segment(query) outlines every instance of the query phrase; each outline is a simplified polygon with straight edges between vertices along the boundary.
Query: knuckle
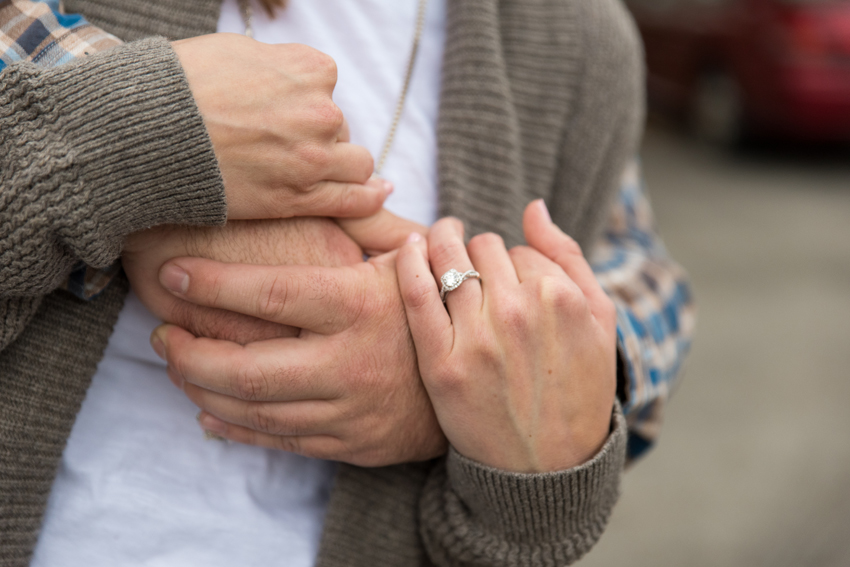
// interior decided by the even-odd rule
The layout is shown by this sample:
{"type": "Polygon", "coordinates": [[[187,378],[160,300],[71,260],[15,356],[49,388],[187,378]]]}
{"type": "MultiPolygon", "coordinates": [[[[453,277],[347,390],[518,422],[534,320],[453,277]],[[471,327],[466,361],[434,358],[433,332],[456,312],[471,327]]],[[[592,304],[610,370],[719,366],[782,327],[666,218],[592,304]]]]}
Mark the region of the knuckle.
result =
{"type": "Polygon", "coordinates": [[[261,368],[253,364],[242,364],[237,369],[233,386],[235,396],[241,400],[250,401],[260,401],[267,398],[270,388],[270,378],[266,372],[261,368]]]}
{"type": "Polygon", "coordinates": [[[325,53],[315,49],[311,49],[306,53],[307,63],[311,69],[320,74],[326,80],[335,84],[337,80],[338,70],[335,60],[330,56],[325,53]]]}
{"type": "Polygon", "coordinates": [[[319,52],[316,49],[305,44],[295,43],[290,43],[286,44],[271,44],[270,47],[273,50],[280,51],[282,55],[285,55],[292,60],[309,63],[313,54],[319,52]]]}
{"type": "Polygon", "coordinates": [[[258,306],[263,317],[270,320],[276,320],[282,318],[289,301],[293,301],[298,297],[297,286],[279,274],[278,273],[266,280],[260,288],[260,295],[258,299],[258,306]]]}
{"type": "Polygon", "coordinates": [[[551,276],[543,276],[537,281],[536,288],[536,294],[543,307],[561,309],[571,308],[581,304],[584,297],[578,288],[562,278],[551,276]]]}
{"type": "Polygon", "coordinates": [[[374,172],[375,163],[372,155],[367,149],[360,146],[351,146],[358,148],[355,150],[357,154],[350,171],[352,175],[351,181],[363,184],[367,183],[374,172]]]}
{"type": "Polygon", "coordinates": [[[222,292],[226,287],[223,275],[216,271],[205,273],[201,272],[200,277],[196,278],[200,284],[199,297],[207,300],[210,307],[216,307],[220,305],[222,292]]]}
{"type": "Polygon", "coordinates": [[[462,241],[455,239],[441,241],[433,245],[430,251],[433,265],[445,266],[454,264],[465,252],[462,241]]]}
{"type": "Polygon", "coordinates": [[[335,135],[343,126],[344,122],[344,115],[341,109],[330,99],[327,99],[319,104],[316,109],[317,121],[322,129],[335,135]]]}
{"type": "Polygon", "coordinates": [[[434,291],[432,287],[427,285],[424,283],[416,285],[404,291],[404,303],[411,309],[415,311],[425,308],[431,303],[434,291]]]}
{"type": "Polygon", "coordinates": [[[247,411],[246,419],[250,429],[261,432],[275,434],[279,430],[279,426],[276,417],[273,413],[269,405],[264,403],[252,403],[247,406],[246,413],[247,411]]]}
{"type": "Polygon", "coordinates": [[[189,358],[182,349],[173,346],[168,349],[168,364],[180,375],[184,377],[192,376],[193,375],[191,362],[189,358]]]}
{"type": "Polygon", "coordinates": [[[280,436],[275,438],[276,449],[296,454],[303,454],[302,439],[297,436],[280,436]]]}
{"type": "Polygon", "coordinates": [[[337,193],[337,201],[338,214],[351,214],[360,212],[375,205],[380,205],[380,201],[377,201],[375,192],[369,190],[367,187],[353,184],[341,184],[337,193]]]}

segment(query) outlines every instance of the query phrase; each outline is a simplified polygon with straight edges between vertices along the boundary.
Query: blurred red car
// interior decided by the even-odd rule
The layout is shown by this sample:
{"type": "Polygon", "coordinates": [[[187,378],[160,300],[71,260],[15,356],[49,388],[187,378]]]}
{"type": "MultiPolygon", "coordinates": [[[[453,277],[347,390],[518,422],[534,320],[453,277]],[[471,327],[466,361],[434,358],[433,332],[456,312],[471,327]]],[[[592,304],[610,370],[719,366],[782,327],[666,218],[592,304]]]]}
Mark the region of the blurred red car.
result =
{"type": "Polygon", "coordinates": [[[732,143],[746,133],[814,141],[850,140],[850,1],[822,0],[627,0],[642,33],[647,54],[649,99],[654,108],[669,112],[688,122],[699,135],[717,142],[732,143]]]}

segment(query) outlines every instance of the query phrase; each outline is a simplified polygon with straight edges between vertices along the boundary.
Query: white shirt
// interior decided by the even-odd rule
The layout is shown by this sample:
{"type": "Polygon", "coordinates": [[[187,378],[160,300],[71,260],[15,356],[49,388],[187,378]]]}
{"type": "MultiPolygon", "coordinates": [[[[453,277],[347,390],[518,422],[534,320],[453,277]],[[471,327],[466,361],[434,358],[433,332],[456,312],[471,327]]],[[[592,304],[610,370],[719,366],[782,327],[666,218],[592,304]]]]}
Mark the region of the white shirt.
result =
{"type": "MultiPolygon", "coordinates": [[[[332,463],[244,445],[205,441],[195,418],[198,409],[168,381],[163,364],[150,349],[148,337],[158,322],[130,292],[70,436],[49,501],[40,537],[31,565],[38,567],[191,566],[274,565],[305,566],[314,564],[335,467],[332,463]]],[[[334,57],[340,76],[334,98],[350,122],[352,142],[366,146],[376,157],[382,148],[405,72],[416,20],[416,0],[290,0],[289,6],[271,21],[257,4],[254,8],[255,38],[266,43],[304,42],[334,57]]],[[[395,213],[428,225],[436,219],[437,207],[436,130],[446,0],[430,0],[427,21],[402,121],[382,175],[395,183],[396,190],[386,204],[395,213]]],[[[241,33],[245,28],[234,0],[225,0],[217,30],[241,33]]]]}

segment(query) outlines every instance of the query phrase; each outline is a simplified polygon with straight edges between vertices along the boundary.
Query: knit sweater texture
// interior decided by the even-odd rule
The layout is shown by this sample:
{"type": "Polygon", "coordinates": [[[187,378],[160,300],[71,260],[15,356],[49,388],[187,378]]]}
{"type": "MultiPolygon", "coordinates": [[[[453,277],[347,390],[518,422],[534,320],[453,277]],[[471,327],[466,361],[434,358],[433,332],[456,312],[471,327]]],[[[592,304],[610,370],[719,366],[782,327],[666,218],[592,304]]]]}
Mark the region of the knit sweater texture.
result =
{"type": "MultiPolygon", "coordinates": [[[[131,43],[61,67],[44,70],[22,62],[0,73],[0,349],[0,567],[28,565],[64,445],[123,303],[128,283],[121,277],[98,299],[86,303],[57,288],[77,262],[106,267],[118,257],[126,234],[160,224],[222,224],[226,215],[223,186],[210,142],[180,66],[166,39],[178,39],[215,32],[220,6],[218,0],[66,0],[66,8],[131,43]]],[[[521,210],[531,199],[544,197],[555,221],[586,249],[592,246],[628,158],[635,154],[643,120],[642,53],[634,26],[618,0],[449,0],[438,132],[441,212],[463,219],[470,234],[494,230],[510,245],[522,242],[521,210]]],[[[616,499],[625,450],[626,424],[617,406],[609,439],[594,460],[568,471],[535,475],[508,473],[476,463],[455,452],[435,461],[369,469],[340,465],[327,513],[317,565],[563,565],[576,561],[599,539],[616,499]]]]}

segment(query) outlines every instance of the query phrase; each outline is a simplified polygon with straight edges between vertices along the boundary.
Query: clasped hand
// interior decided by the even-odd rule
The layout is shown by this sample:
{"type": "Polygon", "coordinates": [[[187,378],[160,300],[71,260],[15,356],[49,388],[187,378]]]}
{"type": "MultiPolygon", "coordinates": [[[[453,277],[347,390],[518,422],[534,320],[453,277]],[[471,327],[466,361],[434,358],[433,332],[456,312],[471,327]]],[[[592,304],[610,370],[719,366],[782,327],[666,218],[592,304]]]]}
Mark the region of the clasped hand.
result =
{"type": "Polygon", "coordinates": [[[373,161],[366,149],[350,144],[345,119],[332,100],[337,68],[328,56],[301,45],[266,45],[235,35],[217,34],[173,43],[208,132],[223,176],[229,223],[222,228],[163,227],[129,237],[123,258],[125,269],[137,294],[155,315],[171,323],[156,330],[151,344],[167,360],[169,376],[201,410],[202,426],[232,440],[367,466],[427,459],[445,452],[447,439],[465,456],[502,469],[527,472],[565,469],[590,459],[607,438],[616,381],[615,312],[575,243],[550,222],[541,201],[526,209],[524,224],[528,246],[508,250],[496,235],[476,236],[466,249],[460,222],[444,218],[433,227],[427,241],[415,237],[424,231],[380,208],[392,186],[370,177],[373,161]],[[482,275],[450,293],[445,311],[435,279],[450,268],[466,270],[474,266],[482,275]],[[412,230],[410,243],[391,253],[412,230]],[[310,217],[354,217],[337,222],[315,218],[310,217]],[[361,262],[363,249],[375,257],[361,262]]]}
{"type": "Polygon", "coordinates": [[[462,455],[501,469],[523,472],[559,471],[589,460],[608,437],[616,383],[616,327],[614,306],[602,291],[576,243],[552,224],[540,200],[525,210],[524,225],[528,246],[506,250],[499,236],[479,235],[464,247],[462,225],[452,218],[434,224],[426,242],[417,232],[401,250],[346,267],[232,265],[201,258],[176,258],[160,269],[160,283],[181,300],[301,329],[299,335],[244,344],[196,336],[177,326],[166,325],[156,330],[151,342],[167,360],[170,378],[202,409],[201,426],[228,439],[366,466],[373,466],[433,457],[446,449],[441,431],[462,455]],[[451,267],[463,271],[476,267],[482,280],[469,280],[447,296],[447,310],[440,301],[437,278],[451,267]]]}

